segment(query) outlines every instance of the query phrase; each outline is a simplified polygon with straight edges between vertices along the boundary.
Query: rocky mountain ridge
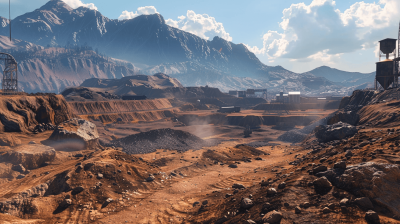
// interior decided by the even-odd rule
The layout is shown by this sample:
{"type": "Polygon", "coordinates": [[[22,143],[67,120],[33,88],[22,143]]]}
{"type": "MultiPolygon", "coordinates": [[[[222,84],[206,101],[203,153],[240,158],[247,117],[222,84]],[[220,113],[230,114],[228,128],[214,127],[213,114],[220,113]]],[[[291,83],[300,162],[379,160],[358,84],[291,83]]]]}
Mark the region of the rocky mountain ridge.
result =
{"type": "MultiPolygon", "coordinates": [[[[317,95],[322,94],[344,94],[360,87],[365,88],[367,82],[372,82],[372,74],[348,73],[328,68],[318,68],[306,73],[299,74],[287,70],[280,66],[271,67],[264,64],[242,44],[235,44],[215,36],[210,42],[192,34],[167,25],[161,14],[143,15],[127,20],[116,20],[105,17],[98,11],[82,7],[73,9],[60,0],[51,0],[40,8],[15,18],[12,23],[14,41],[29,45],[41,47],[73,48],[79,46],[89,47],[108,56],[115,58],[122,59],[121,61],[113,60],[118,65],[128,69],[137,68],[142,74],[151,75],[158,73],[164,73],[178,79],[185,86],[194,86],[207,85],[219,88],[226,92],[233,89],[262,88],[268,88],[271,92],[286,91],[300,91],[306,94],[317,95]],[[345,76],[340,81],[335,78],[345,76]]],[[[88,78],[110,78],[118,75],[111,71],[102,71],[107,75],[97,76],[87,69],[83,69],[80,73],[87,73],[73,78],[74,82],[67,82],[63,85],[78,85],[88,78]]],[[[48,91],[59,92],[63,89],[51,87],[51,82],[44,87],[24,87],[29,91],[48,91]]],[[[9,36],[9,23],[7,19],[1,17],[0,35],[9,36]]],[[[0,39],[0,51],[14,49],[20,46],[5,44],[5,38],[0,39]]],[[[73,68],[63,68],[62,70],[76,70],[73,68]]],[[[41,76],[40,70],[35,79],[41,76]]],[[[49,63],[48,67],[55,67],[49,63]]],[[[130,75],[126,71],[123,75],[130,75]]],[[[49,59],[54,56],[48,55],[49,59]]]]}

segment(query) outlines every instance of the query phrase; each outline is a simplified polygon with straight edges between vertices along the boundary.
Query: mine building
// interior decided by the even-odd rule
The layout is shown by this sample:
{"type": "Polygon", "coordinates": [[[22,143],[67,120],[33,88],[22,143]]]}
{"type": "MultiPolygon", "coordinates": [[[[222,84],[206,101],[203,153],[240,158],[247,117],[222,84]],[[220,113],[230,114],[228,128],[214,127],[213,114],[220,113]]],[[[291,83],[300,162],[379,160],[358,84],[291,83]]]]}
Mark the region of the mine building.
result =
{"type": "Polygon", "coordinates": [[[299,104],[300,102],[300,92],[296,91],[297,92],[289,92],[288,94],[284,94],[282,91],[278,94],[276,94],[276,101],[277,103],[292,104],[299,104]]]}
{"type": "Polygon", "coordinates": [[[289,92],[288,95],[289,99],[289,103],[294,104],[299,104],[300,102],[300,92],[296,91],[297,92],[289,92]]]}
{"type": "Polygon", "coordinates": [[[229,90],[228,94],[232,96],[239,97],[256,98],[262,98],[267,99],[267,89],[247,89],[246,91],[230,90],[229,90]],[[257,94],[257,93],[261,93],[262,94],[257,94]]]}

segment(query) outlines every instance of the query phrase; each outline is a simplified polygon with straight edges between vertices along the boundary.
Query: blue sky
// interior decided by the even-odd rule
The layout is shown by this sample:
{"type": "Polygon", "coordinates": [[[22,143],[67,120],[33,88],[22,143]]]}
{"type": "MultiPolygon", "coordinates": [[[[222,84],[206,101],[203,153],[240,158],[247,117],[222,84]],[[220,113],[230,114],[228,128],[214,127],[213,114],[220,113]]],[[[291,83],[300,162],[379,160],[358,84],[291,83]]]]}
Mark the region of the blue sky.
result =
{"type": "MultiPolygon", "coordinates": [[[[243,43],[257,55],[262,62],[268,65],[280,65],[295,72],[305,72],[324,65],[347,71],[362,72],[371,72],[375,70],[376,52],[377,41],[387,37],[396,38],[399,20],[400,0],[361,1],[351,0],[278,0],[248,0],[244,1],[210,0],[195,1],[183,0],[166,1],[162,0],[117,0],[113,1],[103,0],[63,0],[72,7],[84,6],[95,8],[104,15],[112,19],[129,19],[141,14],[160,13],[164,17],[168,24],[193,33],[207,39],[211,39],[216,35],[236,43],[243,43]]],[[[14,17],[38,8],[47,2],[47,0],[12,0],[12,16],[14,17]]],[[[0,16],[8,17],[8,0],[0,0],[0,16]]]]}

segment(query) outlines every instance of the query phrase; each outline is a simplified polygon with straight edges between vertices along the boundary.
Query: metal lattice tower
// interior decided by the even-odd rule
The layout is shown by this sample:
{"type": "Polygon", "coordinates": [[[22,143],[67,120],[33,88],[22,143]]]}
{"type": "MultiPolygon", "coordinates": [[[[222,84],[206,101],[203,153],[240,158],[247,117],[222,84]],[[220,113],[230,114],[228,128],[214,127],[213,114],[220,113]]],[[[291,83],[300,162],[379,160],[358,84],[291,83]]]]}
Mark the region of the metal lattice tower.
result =
{"type": "Polygon", "coordinates": [[[0,51],[0,60],[4,60],[5,64],[5,68],[3,72],[2,88],[3,94],[7,94],[9,95],[18,93],[18,66],[16,61],[12,55],[5,53],[1,53],[0,51]]]}

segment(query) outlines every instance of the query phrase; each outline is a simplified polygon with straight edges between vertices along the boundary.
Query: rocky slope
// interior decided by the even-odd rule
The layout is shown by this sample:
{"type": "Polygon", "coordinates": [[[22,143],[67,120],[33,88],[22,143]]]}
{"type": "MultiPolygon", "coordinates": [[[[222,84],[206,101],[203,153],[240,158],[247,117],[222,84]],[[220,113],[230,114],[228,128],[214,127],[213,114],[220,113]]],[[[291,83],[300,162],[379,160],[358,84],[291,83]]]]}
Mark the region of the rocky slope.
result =
{"type": "MultiPolygon", "coordinates": [[[[69,48],[47,48],[18,40],[14,40],[11,44],[5,36],[0,36],[0,51],[12,54],[18,63],[18,70],[19,86],[20,90],[28,93],[37,92],[48,92],[59,93],[67,87],[80,85],[85,79],[94,78],[119,78],[136,74],[135,67],[111,59],[100,55],[88,48],[83,47],[69,48]]],[[[0,64],[0,70],[4,70],[4,64],[0,64]]]]}
{"type": "MultiPolygon", "coordinates": [[[[18,39],[22,39],[43,46],[65,46],[69,44],[88,45],[101,51],[113,57],[119,58],[133,62],[151,65],[157,65],[163,63],[170,63],[192,61],[198,61],[204,64],[210,64],[222,71],[238,76],[249,77],[267,76],[273,79],[277,78],[273,72],[277,70],[281,73],[291,73],[280,67],[268,67],[261,63],[255,55],[242,44],[237,45],[217,37],[210,41],[205,40],[197,36],[169,26],[165,22],[164,18],[159,14],[139,16],[130,20],[112,20],[104,16],[98,11],[82,7],[73,9],[60,0],[52,0],[36,10],[17,17],[12,21],[13,31],[13,36],[18,39]]],[[[0,31],[0,35],[8,35],[8,23],[0,31]]]]}
{"type": "Polygon", "coordinates": [[[36,125],[43,123],[58,124],[75,116],[67,103],[63,97],[59,95],[47,94],[48,95],[28,96],[14,96],[10,97],[2,96],[0,98],[0,132],[20,132],[33,131],[36,125]]]}

